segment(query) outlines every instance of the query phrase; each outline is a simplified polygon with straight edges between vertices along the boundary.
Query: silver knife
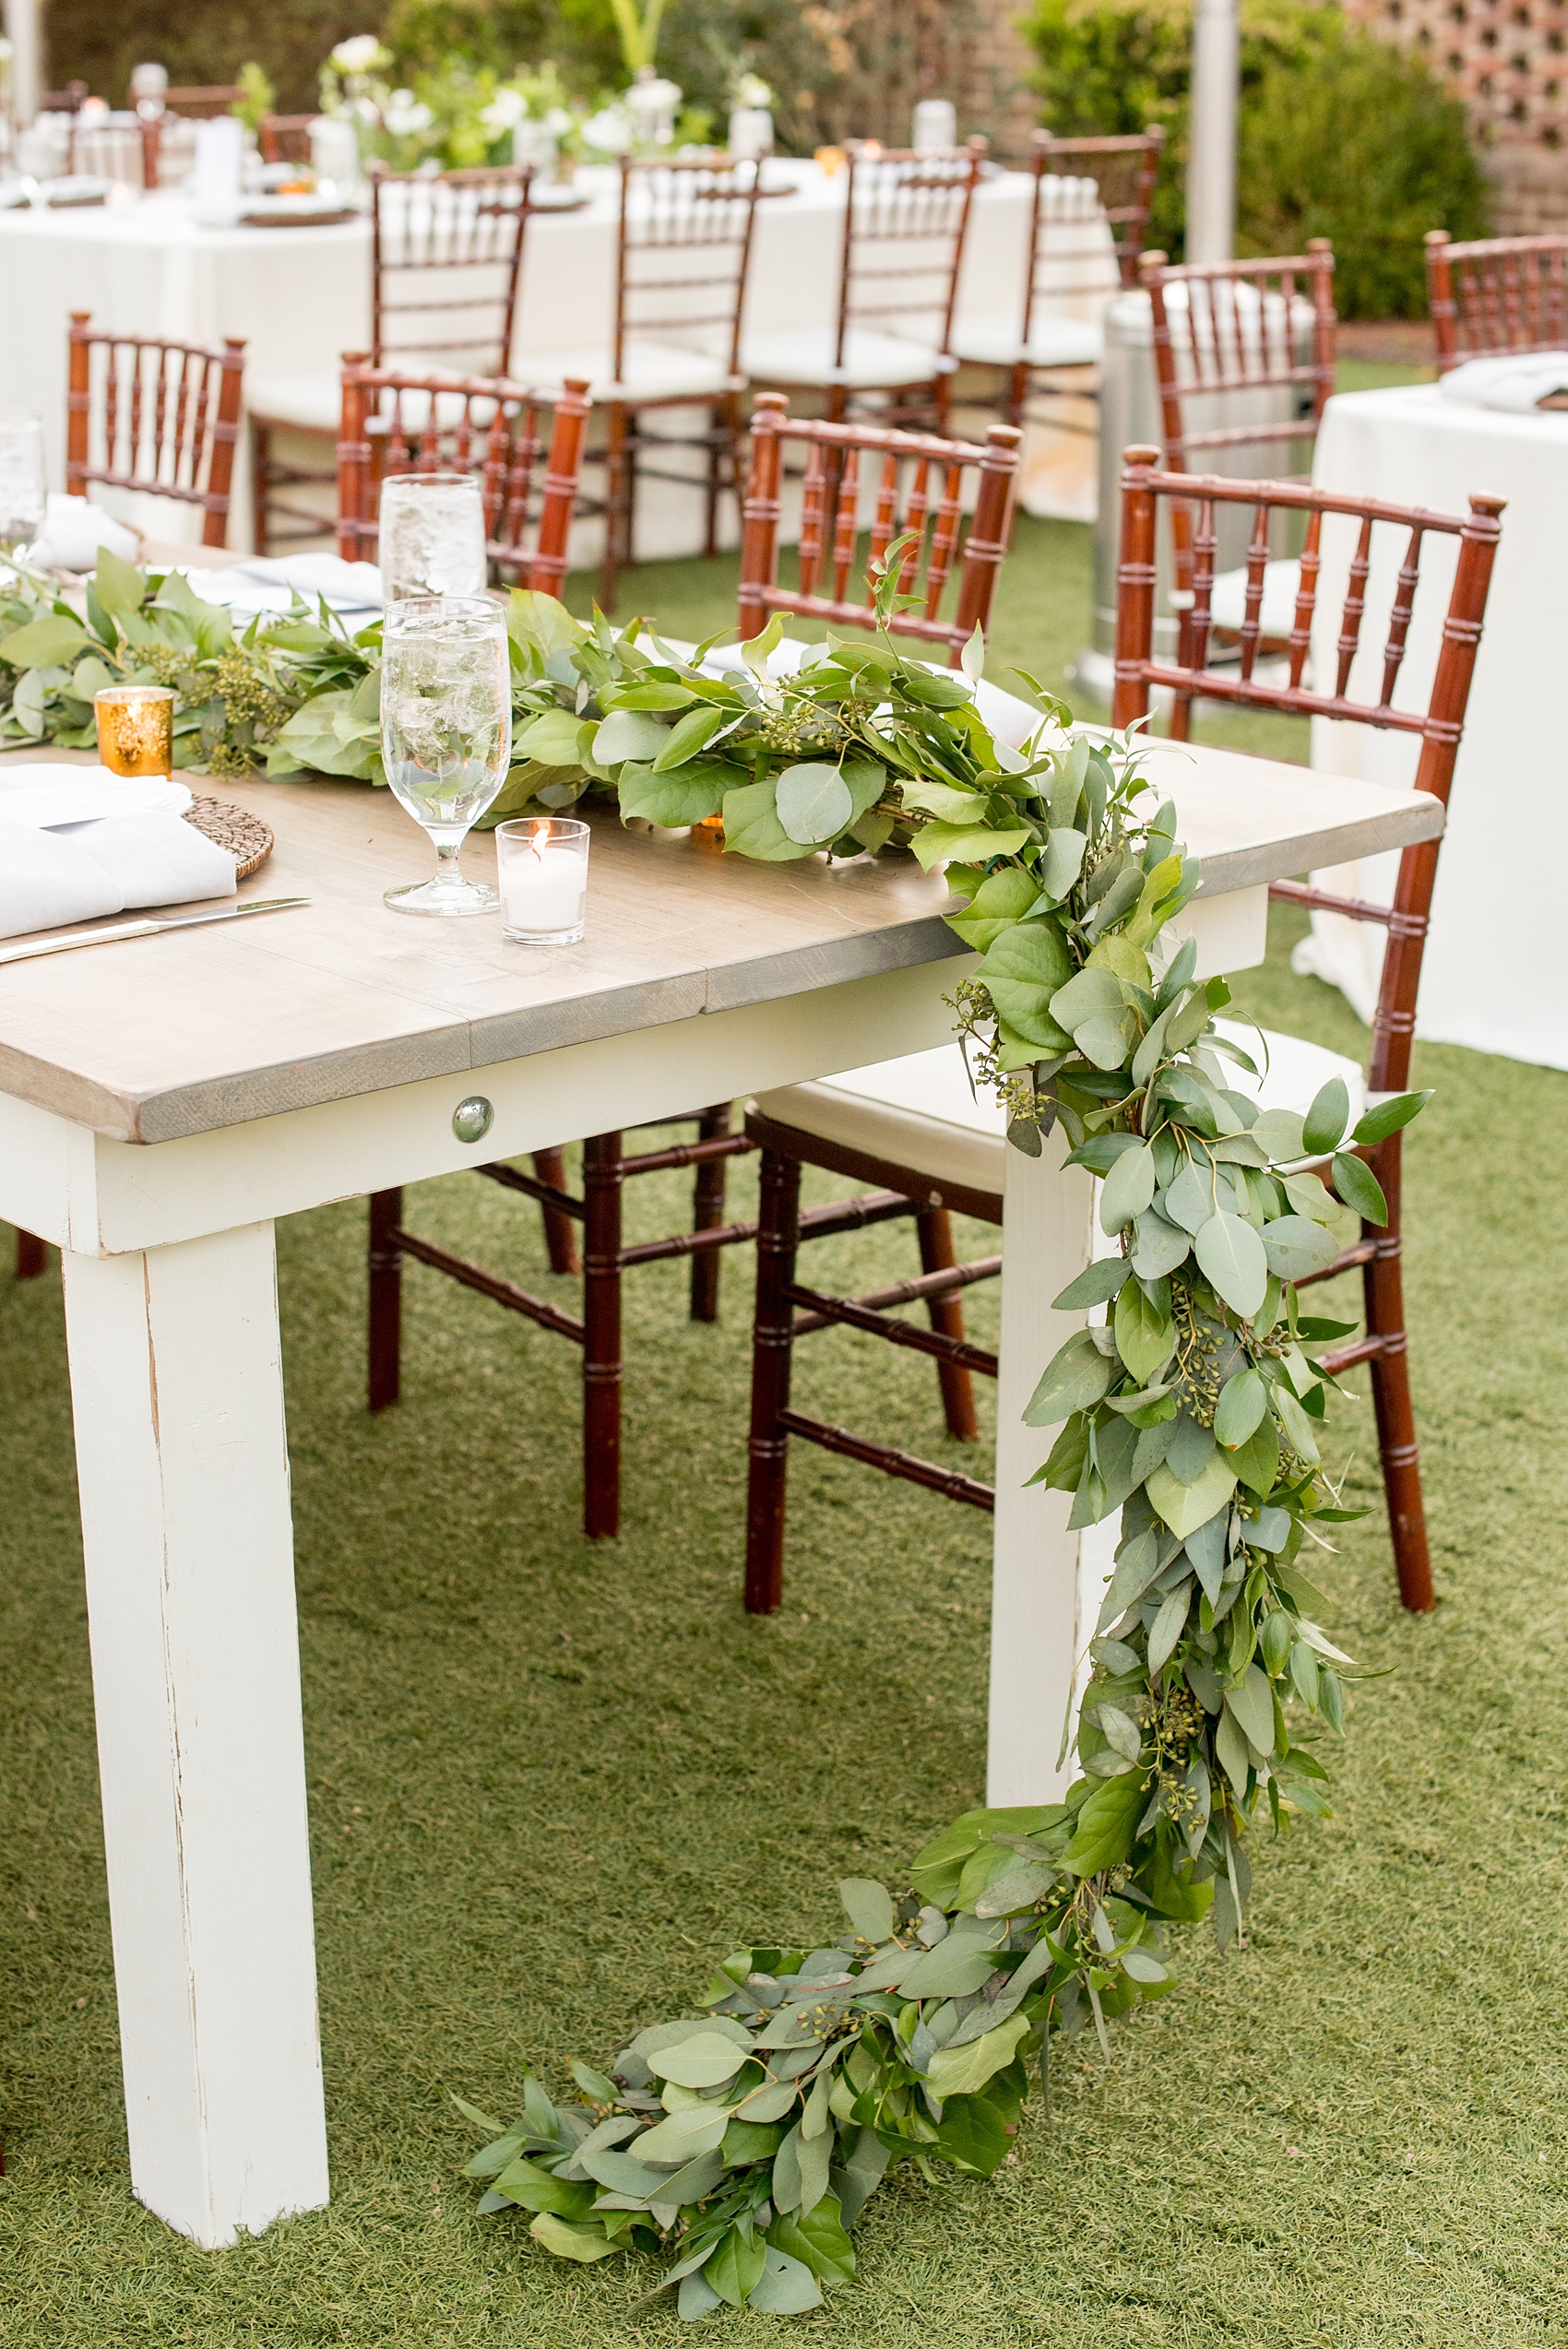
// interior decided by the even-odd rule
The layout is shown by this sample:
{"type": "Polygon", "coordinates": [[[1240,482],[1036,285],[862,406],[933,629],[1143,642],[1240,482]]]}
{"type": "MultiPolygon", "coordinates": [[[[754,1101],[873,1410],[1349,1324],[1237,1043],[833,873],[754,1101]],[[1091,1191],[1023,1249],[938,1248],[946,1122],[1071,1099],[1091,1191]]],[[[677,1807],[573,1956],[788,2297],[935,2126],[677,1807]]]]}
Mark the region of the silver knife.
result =
{"type": "Polygon", "coordinates": [[[252,916],[303,907],[312,902],[305,896],[251,901],[217,910],[160,919],[141,919],[92,930],[76,931],[35,940],[18,945],[0,945],[0,963],[8,963],[107,943],[115,943],[206,924],[231,921],[252,916]]]}

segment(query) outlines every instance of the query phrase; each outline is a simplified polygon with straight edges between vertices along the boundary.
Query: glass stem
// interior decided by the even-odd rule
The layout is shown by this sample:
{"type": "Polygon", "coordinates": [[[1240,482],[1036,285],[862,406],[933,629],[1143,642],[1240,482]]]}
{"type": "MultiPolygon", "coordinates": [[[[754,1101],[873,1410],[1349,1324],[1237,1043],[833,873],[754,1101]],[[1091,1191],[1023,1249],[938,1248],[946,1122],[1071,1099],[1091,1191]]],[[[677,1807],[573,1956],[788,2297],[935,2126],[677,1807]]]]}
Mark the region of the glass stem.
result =
{"type": "Polygon", "coordinates": [[[435,878],[437,884],[453,885],[460,881],[459,857],[462,839],[448,839],[436,841],[437,865],[435,878]]]}

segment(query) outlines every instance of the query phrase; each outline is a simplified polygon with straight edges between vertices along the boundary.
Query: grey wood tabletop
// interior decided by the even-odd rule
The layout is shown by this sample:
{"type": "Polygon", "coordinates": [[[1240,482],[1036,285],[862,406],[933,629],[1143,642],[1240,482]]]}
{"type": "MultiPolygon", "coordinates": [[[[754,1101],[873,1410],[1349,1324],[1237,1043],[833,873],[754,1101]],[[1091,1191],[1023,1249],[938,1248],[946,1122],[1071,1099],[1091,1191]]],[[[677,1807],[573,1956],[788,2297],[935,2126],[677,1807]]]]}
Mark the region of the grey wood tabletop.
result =
{"type": "MultiPolygon", "coordinates": [[[[396,915],[381,902],[387,887],[423,877],[434,861],[426,838],[386,791],[358,784],[188,778],[196,788],[255,811],[276,833],[275,853],[241,888],[241,898],[308,895],[310,906],[253,922],[178,931],[0,967],[0,1089],[115,1138],[149,1143],[938,960],[967,951],[940,919],[948,889],[906,858],[763,865],[723,851],[717,833],[661,837],[623,828],[611,810],[593,811],[586,938],[573,946],[529,948],[505,941],[499,917],[441,921],[396,915]]],[[[1178,804],[1183,842],[1204,863],[1204,893],[1217,896],[1438,835],[1443,810],[1425,796],[1215,749],[1153,745],[1150,779],[1178,804]]],[[[476,878],[494,877],[494,841],[476,834],[464,848],[465,868],[476,878]]]]}

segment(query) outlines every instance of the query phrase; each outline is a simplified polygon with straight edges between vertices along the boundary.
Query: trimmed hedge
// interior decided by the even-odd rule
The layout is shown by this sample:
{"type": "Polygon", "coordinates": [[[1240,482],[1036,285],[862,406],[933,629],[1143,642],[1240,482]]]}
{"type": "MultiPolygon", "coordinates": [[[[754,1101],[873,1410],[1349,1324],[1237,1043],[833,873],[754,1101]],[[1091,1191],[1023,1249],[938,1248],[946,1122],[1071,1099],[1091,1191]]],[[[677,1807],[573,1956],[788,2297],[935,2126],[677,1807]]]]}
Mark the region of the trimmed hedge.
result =
{"type": "MultiPolygon", "coordinates": [[[[1489,226],[1486,184],[1466,138],[1463,110],[1418,62],[1348,23],[1337,7],[1307,0],[1241,0],[1241,89],[1238,163],[1238,250],[1244,255],[1299,251],[1311,235],[1332,238],[1336,256],[1336,304],[1346,317],[1420,316],[1426,308],[1422,233],[1439,226],[1460,238],[1485,234],[1489,226]]],[[[1187,0],[1037,0],[1025,29],[1041,62],[1034,77],[1047,122],[1061,135],[1134,130],[1152,121],[1168,129],[1167,154],[1150,230],[1151,241],[1179,259],[1182,246],[1192,15],[1187,0]]]]}

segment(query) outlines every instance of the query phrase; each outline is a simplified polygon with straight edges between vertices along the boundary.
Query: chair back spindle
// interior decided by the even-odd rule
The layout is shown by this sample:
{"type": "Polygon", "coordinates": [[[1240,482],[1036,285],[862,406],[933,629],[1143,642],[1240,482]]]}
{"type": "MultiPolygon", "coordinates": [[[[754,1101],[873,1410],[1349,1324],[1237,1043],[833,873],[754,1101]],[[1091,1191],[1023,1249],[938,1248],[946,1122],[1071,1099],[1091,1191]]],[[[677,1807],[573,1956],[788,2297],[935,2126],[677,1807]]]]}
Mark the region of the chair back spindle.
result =
{"type": "Polygon", "coordinates": [[[850,424],[790,419],[783,395],[763,394],[753,417],[751,472],[744,504],[739,613],[742,637],[757,635],[774,611],[860,626],[875,625],[873,575],[899,536],[914,534],[900,564],[900,592],[920,597],[919,606],[897,612],[889,623],[894,632],[947,646],[955,667],[976,624],[987,626],[999,567],[1007,549],[1021,434],[1012,426],[991,426],[983,445],[850,424]],[[778,584],[778,520],[784,449],[790,443],[805,452],[797,587],[778,584]],[[873,511],[863,595],[852,596],[862,496],[869,488],[873,511]],[[943,599],[956,570],[958,588],[951,617],[942,617],[943,599]],[[967,535],[962,525],[967,492],[972,510],[967,535]]]}
{"type": "Polygon", "coordinates": [[[391,474],[438,471],[475,472],[481,480],[487,551],[492,570],[504,580],[558,595],[565,571],[589,405],[587,383],[570,380],[552,397],[505,379],[404,374],[370,365],[363,355],[348,354],[342,371],[342,418],[339,448],[338,552],[346,560],[376,560],[380,485],[391,474]]]}
{"type": "Polygon", "coordinates": [[[93,482],[155,494],[203,508],[202,542],[214,547],[225,544],[244,362],[244,342],[230,339],[220,349],[92,328],[89,312],[73,312],[69,329],[66,481],[68,494],[85,496],[93,482]]]}

